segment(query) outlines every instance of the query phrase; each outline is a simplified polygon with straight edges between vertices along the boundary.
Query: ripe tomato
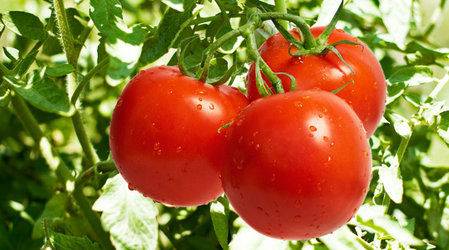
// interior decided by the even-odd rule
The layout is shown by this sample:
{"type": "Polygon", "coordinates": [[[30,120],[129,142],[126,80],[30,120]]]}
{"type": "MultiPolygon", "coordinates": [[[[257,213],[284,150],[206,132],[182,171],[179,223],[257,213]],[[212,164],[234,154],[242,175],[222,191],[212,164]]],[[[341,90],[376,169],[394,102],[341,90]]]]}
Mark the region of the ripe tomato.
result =
{"type": "MultiPolygon", "coordinates": [[[[288,51],[290,44],[280,33],[276,34],[268,39],[260,48],[260,52],[263,58],[274,72],[284,72],[289,74],[296,78],[297,82],[297,90],[304,90],[317,88],[328,91],[335,90],[347,84],[337,95],[345,100],[354,110],[362,121],[367,132],[368,137],[372,135],[382,117],[384,111],[386,95],[386,81],[381,66],[372,52],[363,42],[341,30],[334,30],[328,40],[329,44],[344,40],[348,40],[360,44],[358,45],[337,45],[336,47],[346,62],[351,66],[352,70],[344,63],[332,52],[328,52],[323,55],[310,55],[298,57],[291,56],[288,51]]],[[[260,98],[260,94],[258,93],[255,80],[255,68],[253,64],[249,70],[247,83],[248,95],[250,101],[260,98]]],[[[286,91],[290,90],[290,79],[284,75],[279,75],[286,91]]],[[[311,29],[312,34],[317,38],[322,32],[325,27],[317,27],[311,29]]],[[[291,31],[294,36],[299,37],[298,31],[291,31]]]]}
{"type": "Polygon", "coordinates": [[[233,119],[242,108],[247,105],[247,100],[239,91],[227,86],[221,86],[217,88],[181,74],[177,67],[170,67],[162,66],[148,69],[141,72],[130,82],[121,95],[113,113],[110,132],[110,143],[112,154],[120,172],[129,184],[130,188],[138,190],[144,195],[162,203],[175,206],[187,206],[204,204],[219,196],[222,192],[219,173],[225,140],[224,135],[219,133],[219,128],[233,119]]]}
{"type": "Polygon", "coordinates": [[[236,212],[251,226],[259,232],[272,237],[297,240],[317,237],[331,232],[341,226],[349,220],[363,201],[369,185],[371,174],[371,153],[362,124],[350,106],[332,93],[318,90],[292,92],[268,97],[254,101],[238,115],[230,129],[227,163],[223,169],[222,178],[224,190],[236,212]]]}

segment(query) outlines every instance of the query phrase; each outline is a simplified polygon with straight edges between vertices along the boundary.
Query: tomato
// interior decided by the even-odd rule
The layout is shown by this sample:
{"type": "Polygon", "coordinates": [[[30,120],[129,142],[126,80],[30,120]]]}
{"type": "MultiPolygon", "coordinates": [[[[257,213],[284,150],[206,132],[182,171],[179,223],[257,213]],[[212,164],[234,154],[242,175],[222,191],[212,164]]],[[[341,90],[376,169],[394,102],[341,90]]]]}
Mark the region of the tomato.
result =
{"type": "Polygon", "coordinates": [[[225,143],[225,136],[219,133],[219,128],[233,119],[242,108],[247,105],[246,97],[236,90],[227,86],[214,87],[187,76],[182,75],[177,67],[170,67],[162,66],[148,69],[141,72],[128,84],[120,97],[113,113],[110,131],[110,144],[113,158],[120,172],[127,181],[131,189],[136,189],[146,196],[165,204],[175,206],[187,206],[205,204],[220,195],[222,191],[219,175],[223,150],[225,143]]]}
{"type": "MultiPolygon", "coordinates": [[[[372,135],[381,119],[384,111],[386,95],[386,81],[381,67],[375,56],[369,48],[363,42],[341,30],[334,30],[328,40],[329,44],[344,40],[352,41],[360,45],[337,45],[336,47],[346,62],[351,66],[352,70],[332,52],[328,52],[323,55],[310,55],[298,57],[291,56],[288,51],[290,44],[280,33],[276,34],[268,39],[260,48],[260,52],[263,58],[274,72],[284,72],[289,74],[296,78],[297,82],[297,90],[304,90],[317,88],[328,91],[335,90],[343,86],[346,86],[337,95],[344,99],[354,110],[362,121],[367,132],[368,137],[372,135]]],[[[251,101],[261,97],[256,89],[254,64],[252,65],[248,74],[247,89],[248,87],[248,96],[251,101]]],[[[290,90],[290,79],[284,75],[279,75],[286,91],[290,90]]],[[[316,27],[311,29],[312,34],[316,37],[320,35],[325,27],[316,27]]],[[[298,31],[291,31],[294,36],[299,37],[298,31]]]]}
{"type": "Polygon", "coordinates": [[[223,188],[230,202],[236,211],[248,224],[261,233],[276,238],[296,240],[318,237],[331,232],[346,223],[353,215],[363,201],[368,189],[371,176],[371,154],[362,123],[347,103],[331,93],[319,90],[291,92],[259,99],[252,103],[239,114],[230,128],[229,143],[227,148],[228,158],[222,174],[223,188]]]}

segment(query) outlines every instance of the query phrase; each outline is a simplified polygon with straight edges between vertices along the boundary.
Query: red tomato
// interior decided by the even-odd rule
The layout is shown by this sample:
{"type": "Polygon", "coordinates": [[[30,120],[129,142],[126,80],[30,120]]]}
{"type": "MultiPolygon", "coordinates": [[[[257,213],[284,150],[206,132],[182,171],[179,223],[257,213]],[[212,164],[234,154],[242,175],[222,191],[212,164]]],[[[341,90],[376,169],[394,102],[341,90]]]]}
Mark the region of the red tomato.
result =
{"type": "Polygon", "coordinates": [[[276,238],[297,240],[318,237],[331,232],[346,223],[362,203],[367,192],[371,176],[371,154],[362,123],[348,104],[331,93],[318,90],[293,92],[267,97],[253,102],[238,115],[230,129],[227,163],[223,169],[222,180],[225,192],[235,210],[248,224],[261,233],[276,238]]]}
{"type": "MultiPolygon", "coordinates": [[[[363,42],[341,30],[334,30],[328,40],[329,44],[344,40],[347,40],[358,43],[360,45],[337,45],[336,47],[344,59],[351,67],[353,71],[338,58],[333,52],[329,52],[323,55],[311,55],[299,57],[290,56],[288,52],[290,44],[280,33],[276,34],[268,39],[260,48],[260,52],[263,58],[274,72],[285,72],[295,77],[297,81],[297,90],[304,90],[317,88],[328,91],[332,91],[347,84],[337,95],[345,100],[354,110],[362,121],[367,132],[368,137],[372,135],[382,117],[384,111],[386,95],[386,81],[381,67],[374,54],[363,42]]],[[[252,65],[248,74],[247,89],[248,87],[248,96],[251,101],[261,97],[256,88],[254,64],[252,65]]],[[[290,79],[284,75],[279,75],[286,91],[290,90],[290,79]]],[[[316,27],[311,29],[312,34],[317,38],[322,32],[325,27],[316,27]]],[[[294,36],[299,37],[298,31],[291,31],[294,36]]]]}
{"type": "Polygon", "coordinates": [[[144,195],[162,203],[175,206],[187,206],[204,204],[214,199],[222,193],[219,173],[225,140],[224,135],[218,132],[219,128],[233,119],[242,108],[247,105],[247,100],[239,91],[227,86],[221,86],[217,88],[181,74],[177,67],[170,67],[162,66],[148,69],[141,72],[129,83],[120,97],[113,113],[110,132],[110,143],[112,154],[120,172],[129,184],[130,188],[138,190],[144,195]]]}

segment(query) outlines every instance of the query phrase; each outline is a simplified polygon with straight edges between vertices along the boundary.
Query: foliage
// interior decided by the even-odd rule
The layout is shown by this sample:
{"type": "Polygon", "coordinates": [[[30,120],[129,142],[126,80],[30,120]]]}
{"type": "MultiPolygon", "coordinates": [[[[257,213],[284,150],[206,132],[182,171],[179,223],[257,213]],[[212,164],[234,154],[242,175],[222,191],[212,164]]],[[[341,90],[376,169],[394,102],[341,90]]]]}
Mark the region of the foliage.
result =
{"type": "MultiPolygon", "coordinates": [[[[365,41],[376,54],[388,79],[388,96],[385,119],[370,140],[373,156],[373,178],[368,196],[355,217],[347,225],[328,235],[308,241],[280,241],[258,234],[241,221],[223,197],[207,206],[183,208],[164,207],[128,189],[109,158],[108,127],[115,101],[128,80],[140,69],[154,65],[182,63],[189,72],[197,72],[207,54],[207,46],[227,32],[234,30],[245,23],[244,10],[256,6],[263,10],[274,10],[273,1],[245,0],[182,1],[178,0],[121,0],[61,1],[26,0],[5,2],[1,7],[0,38],[2,49],[0,61],[0,249],[91,249],[109,248],[126,249],[383,249],[449,249],[449,108],[445,101],[449,100],[449,57],[448,2],[440,0],[360,0],[347,2],[338,26],[365,41]],[[174,50],[181,47],[185,53],[177,54],[174,50]]],[[[228,83],[243,88],[245,72],[250,61],[245,40],[239,36],[220,45],[211,62],[208,81],[220,79],[232,70],[228,83]]],[[[322,1],[290,0],[287,5],[289,13],[302,16],[310,23],[327,24],[336,8],[336,1],[322,1]]],[[[276,30],[268,20],[257,32],[256,40],[259,44],[276,30]]]]}

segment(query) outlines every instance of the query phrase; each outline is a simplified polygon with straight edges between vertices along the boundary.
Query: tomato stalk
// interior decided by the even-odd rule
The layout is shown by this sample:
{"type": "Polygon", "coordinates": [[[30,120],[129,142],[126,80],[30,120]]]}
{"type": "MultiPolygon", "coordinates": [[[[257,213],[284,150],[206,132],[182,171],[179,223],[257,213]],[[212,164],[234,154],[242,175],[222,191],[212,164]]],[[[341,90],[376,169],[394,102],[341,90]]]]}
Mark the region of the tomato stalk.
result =
{"type": "MultiPolygon", "coordinates": [[[[275,10],[280,13],[287,13],[287,7],[285,1],[287,0],[275,0],[275,10]]],[[[284,29],[288,29],[288,22],[284,21],[280,21],[280,27],[281,25],[284,29]]]]}
{"type": "MultiPolygon", "coordinates": [[[[258,52],[254,33],[248,31],[245,35],[246,39],[248,43],[248,50],[250,55],[254,61],[258,62],[259,66],[262,71],[272,84],[275,89],[276,93],[283,93],[285,92],[283,88],[282,83],[280,79],[271,69],[268,65],[262,58],[259,52],[258,52]]],[[[259,76],[256,71],[256,77],[261,79],[258,79],[263,82],[263,80],[260,75],[259,76]]]]}
{"type": "Polygon", "coordinates": [[[268,20],[278,20],[276,19],[285,20],[294,23],[298,28],[301,32],[303,39],[303,45],[306,50],[309,49],[316,47],[315,39],[314,38],[310,30],[310,29],[309,25],[305,22],[305,20],[299,16],[294,15],[286,13],[271,12],[267,12],[265,13],[260,13],[260,17],[263,21],[268,20]]]}

